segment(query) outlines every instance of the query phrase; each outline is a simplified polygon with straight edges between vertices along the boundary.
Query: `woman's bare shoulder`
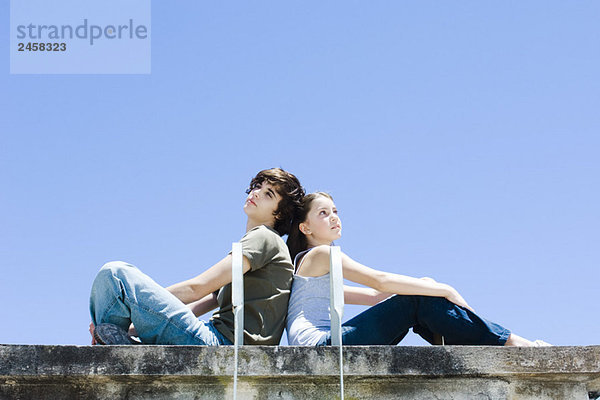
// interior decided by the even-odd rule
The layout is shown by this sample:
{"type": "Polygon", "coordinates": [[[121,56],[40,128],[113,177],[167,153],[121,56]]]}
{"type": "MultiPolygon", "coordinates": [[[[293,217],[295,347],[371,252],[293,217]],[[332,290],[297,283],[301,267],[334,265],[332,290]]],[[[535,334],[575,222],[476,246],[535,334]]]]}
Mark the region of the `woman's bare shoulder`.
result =
{"type": "Polygon", "coordinates": [[[304,256],[298,272],[304,276],[320,276],[329,272],[329,262],[330,246],[325,245],[321,245],[313,248],[304,256]]]}

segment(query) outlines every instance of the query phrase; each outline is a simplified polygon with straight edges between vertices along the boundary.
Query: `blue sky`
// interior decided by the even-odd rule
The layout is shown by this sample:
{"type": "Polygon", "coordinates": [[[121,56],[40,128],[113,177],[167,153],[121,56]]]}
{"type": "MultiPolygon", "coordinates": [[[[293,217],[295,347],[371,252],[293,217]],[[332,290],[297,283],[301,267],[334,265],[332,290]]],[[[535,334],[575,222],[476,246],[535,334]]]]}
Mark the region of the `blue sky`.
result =
{"type": "MultiPolygon", "coordinates": [[[[309,191],[326,190],[334,196],[344,224],[342,250],[368,266],[413,276],[428,276],[453,285],[480,314],[526,337],[563,345],[598,344],[598,289],[600,278],[600,160],[600,79],[600,5],[595,1],[453,2],[332,1],[328,2],[152,2],[152,73],[148,75],[9,75],[9,50],[3,51],[0,78],[0,242],[0,343],[88,344],[88,294],[96,271],[108,260],[127,260],[165,286],[194,276],[219,260],[244,233],[243,190],[257,170],[280,165],[296,174],[309,191]]],[[[0,2],[0,16],[8,27],[9,1],[0,2]]],[[[8,49],[9,31],[1,29],[0,40],[8,49]]],[[[402,344],[423,344],[411,335],[402,344]]],[[[346,307],[347,317],[359,312],[358,307],[346,307]]]]}

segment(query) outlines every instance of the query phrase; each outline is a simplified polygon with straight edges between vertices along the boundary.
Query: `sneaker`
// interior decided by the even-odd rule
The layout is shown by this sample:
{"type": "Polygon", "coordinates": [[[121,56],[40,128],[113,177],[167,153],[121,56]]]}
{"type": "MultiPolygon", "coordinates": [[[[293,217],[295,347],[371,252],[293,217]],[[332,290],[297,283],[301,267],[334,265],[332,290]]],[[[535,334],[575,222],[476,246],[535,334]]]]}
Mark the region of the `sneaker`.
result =
{"type": "Polygon", "coordinates": [[[538,339],[533,342],[535,348],[536,347],[549,347],[553,346],[553,345],[546,342],[538,339]]]}
{"type": "Polygon", "coordinates": [[[97,343],[103,345],[124,345],[141,344],[137,341],[131,336],[122,328],[116,325],[108,323],[103,323],[95,327],[94,333],[94,337],[97,343]]]}

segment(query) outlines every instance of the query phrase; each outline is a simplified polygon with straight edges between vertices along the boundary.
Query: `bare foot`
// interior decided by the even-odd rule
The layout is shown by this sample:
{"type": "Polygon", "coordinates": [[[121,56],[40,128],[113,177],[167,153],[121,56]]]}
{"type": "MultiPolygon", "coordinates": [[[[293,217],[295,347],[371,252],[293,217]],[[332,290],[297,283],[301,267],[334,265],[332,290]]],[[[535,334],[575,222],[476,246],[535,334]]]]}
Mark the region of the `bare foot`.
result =
{"type": "Polygon", "coordinates": [[[511,333],[511,334],[505,344],[505,346],[510,346],[527,347],[531,347],[535,346],[534,342],[528,340],[524,338],[517,335],[511,333]]]}
{"type": "Polygon", "coordinates": [[[541,340],[530,341],[524,338],[514,334],[511,334],[504,346],[532,347],[548,347],[553,345],[541,340]]]}

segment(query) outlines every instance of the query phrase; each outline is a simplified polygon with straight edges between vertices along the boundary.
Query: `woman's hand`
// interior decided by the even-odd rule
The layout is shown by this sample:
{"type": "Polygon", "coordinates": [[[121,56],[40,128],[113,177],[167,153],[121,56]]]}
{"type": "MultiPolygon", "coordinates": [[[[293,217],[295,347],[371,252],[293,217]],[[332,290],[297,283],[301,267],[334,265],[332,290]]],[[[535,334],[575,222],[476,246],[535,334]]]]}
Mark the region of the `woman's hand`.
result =
{"type": "Polygon", "coordinates": [[[455,304],[464,308],[466,308],[473,312],[475,312],[473,308],[471,308],[463,297],[459,294],[457,290],[450,286],[451,285],[442,284],[447,292],[447,293],[444,297],[449,301],[455,304]]]}
{"type": "MultiPolygon", "coordinates": [[[[469,306],[466,301],[458,292],[458,291],[449,285],[445,284],[441,284],[444,288],[447,293],[444,297],[451,302],[455,304],[468,309],[473,312],[475,312],[474,309],[469,306]]],[[[423,277],[419,279],[426,281],[426,282],[437,283],[433,278],[423,277]]]]}

